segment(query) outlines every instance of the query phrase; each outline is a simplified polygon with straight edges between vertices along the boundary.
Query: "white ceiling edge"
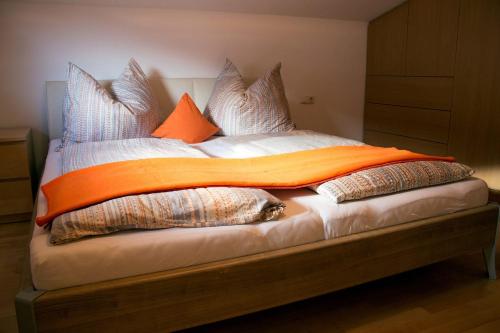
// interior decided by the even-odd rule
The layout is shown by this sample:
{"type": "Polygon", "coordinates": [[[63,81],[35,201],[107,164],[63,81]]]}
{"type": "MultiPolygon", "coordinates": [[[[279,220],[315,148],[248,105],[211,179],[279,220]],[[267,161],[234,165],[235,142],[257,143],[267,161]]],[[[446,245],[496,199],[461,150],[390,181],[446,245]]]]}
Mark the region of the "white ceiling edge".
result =
{"type": "Polygon", "coordinates": [[[404,2],[404,0],[0,0],[0,2],[32,3],[45,4],[62,4],[102,6],[133,7],[161,8],[179,10],[215,11],[222,12],[290,16],[345,20],[363,21],[367,22],[386,12],[404,2]]]}

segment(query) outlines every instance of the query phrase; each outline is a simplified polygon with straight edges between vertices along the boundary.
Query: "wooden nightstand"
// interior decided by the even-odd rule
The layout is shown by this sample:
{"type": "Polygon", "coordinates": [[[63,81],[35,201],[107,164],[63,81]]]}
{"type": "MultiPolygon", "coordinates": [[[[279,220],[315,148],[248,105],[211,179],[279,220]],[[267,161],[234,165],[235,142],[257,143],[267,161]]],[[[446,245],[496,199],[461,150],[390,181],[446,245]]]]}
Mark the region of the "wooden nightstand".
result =
{"type": "Polygon", "coordinates": [[[0,223],[26,221],[30,219],[33,208],[32,184],[31,171],[31,149],[30,134],[31,132],[29,128],[5,128],[0,130],[0,223]]]}
{"type": "Polygon", "coordinates": [[[500,204],[500,190],[490,189],[489,192],[489,201],[491,202],[495,202],[499,204],[500,204]]]}

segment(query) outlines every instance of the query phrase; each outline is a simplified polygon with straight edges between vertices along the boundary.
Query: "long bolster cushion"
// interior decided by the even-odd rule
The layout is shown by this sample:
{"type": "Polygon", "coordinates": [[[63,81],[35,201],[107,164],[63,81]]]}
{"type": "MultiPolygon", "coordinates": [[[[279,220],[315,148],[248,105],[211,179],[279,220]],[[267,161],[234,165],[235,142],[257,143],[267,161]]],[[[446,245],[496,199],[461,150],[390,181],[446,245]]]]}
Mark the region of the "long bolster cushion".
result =
{"type": "Polygon", "coordinates": [[[472,175],[474,171],[470,167],[456,162],[430,161],[414,161],[383,166],[355,172],[347,176],[340,177],[312,187],[316,192],[332,200],[336,203],[340,203],[344,201],[355,200],[386,194],[458,181],[466,178],[472,175]]]}
{"type": "Polygon", "coordinates": [[[263,190],[258,189],[217,187],[215,188],[201,188],[164,192],[127,196],[113,199],[94,205],[62,214],[52,221],[50,242],[55,245],[74,241],[85,237],[103,235],[125,230],[143,230],[162,229],[176,227],[205,227],[237,225],[268,221],[277,219],[286,207],[280,200],[263,190]]]}
{"type": "Polygon", "coordinates": [[[324,182],[357,171],[372,167],[406,161],[427,160],[453,161],[453,157],[443,157],[420,154],[394,148],[386,148],[367,146],[336,146],[284,154],[244,159],[168,158],[158,158],[116,162],[91,167],[64,174],[41,187],[46,197],[48,209],[46,215],[37,217],[36,221],[38,225],[45,225],[61,214],[108,200],[129,195],[158,192],[181,189],[216,186],[248,187],[269,189],[274,188],[301,188],[324,182]]]}

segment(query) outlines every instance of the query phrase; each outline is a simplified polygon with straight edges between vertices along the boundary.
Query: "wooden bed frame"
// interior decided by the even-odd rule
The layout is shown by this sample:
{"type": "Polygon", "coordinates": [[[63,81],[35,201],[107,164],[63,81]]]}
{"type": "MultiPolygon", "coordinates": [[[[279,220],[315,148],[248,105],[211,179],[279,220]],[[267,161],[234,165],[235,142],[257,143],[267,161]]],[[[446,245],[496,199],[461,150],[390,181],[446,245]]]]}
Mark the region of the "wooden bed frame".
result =
{"type": "MultiPolygon", "coordinates": [[[[21,290],[15,298],[19,332],[106,332],[110,331],[135,332],[172,331],[217,321],[301,300],[388,276],[470,252],[482,249],[490,279],[495,279],[495,245],[499,227],[497,205],[491,204],[482,207],[338,238],[247,256],[184,268],[49,291],[34,290],[31,277],[29,251],[27,257],[21,290]]],[[[151,82],[162,107],[166,109],[186,91],[195,99],[197,105],[202,109],[210,95],[215,79],[158,79],[151,82]]],[[[62,137],[62,103],[65,87],[65,81],[47,82],[48,124],[50,138],[62,137]]]]}
{"type": "Polygon", "coordinates": [[[327,293],[409,270],[473,251],[482,250],[490,279],[496,279],[495,259],[496,237],[499,231],[498,206],[491,203],[482,207],[338,238],[232,259],[161,272],[49,291],[33,290],[28,259],[22,288],[16,299],[19,332],[85,332],[92,331],[149,332],[178,330],[225,319],[281,305],[327,293]]]}

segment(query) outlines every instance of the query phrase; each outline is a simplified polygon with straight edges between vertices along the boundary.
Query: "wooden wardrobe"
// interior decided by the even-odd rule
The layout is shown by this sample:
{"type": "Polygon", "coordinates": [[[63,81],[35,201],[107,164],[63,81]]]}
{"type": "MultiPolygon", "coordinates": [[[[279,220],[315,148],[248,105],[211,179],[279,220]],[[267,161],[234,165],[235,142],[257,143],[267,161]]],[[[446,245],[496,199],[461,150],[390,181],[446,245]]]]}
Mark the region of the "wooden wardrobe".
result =
{"type": "Polygon", "coordinates": [[[368,30],[368,42],[364,139],[369,144],[399,147],[432,154],[453,155],[460,161],[474,167],[477,176],[486,180],[491,189],[500,191],[500,0],[410,0],[370,22],[368,30]]]}

